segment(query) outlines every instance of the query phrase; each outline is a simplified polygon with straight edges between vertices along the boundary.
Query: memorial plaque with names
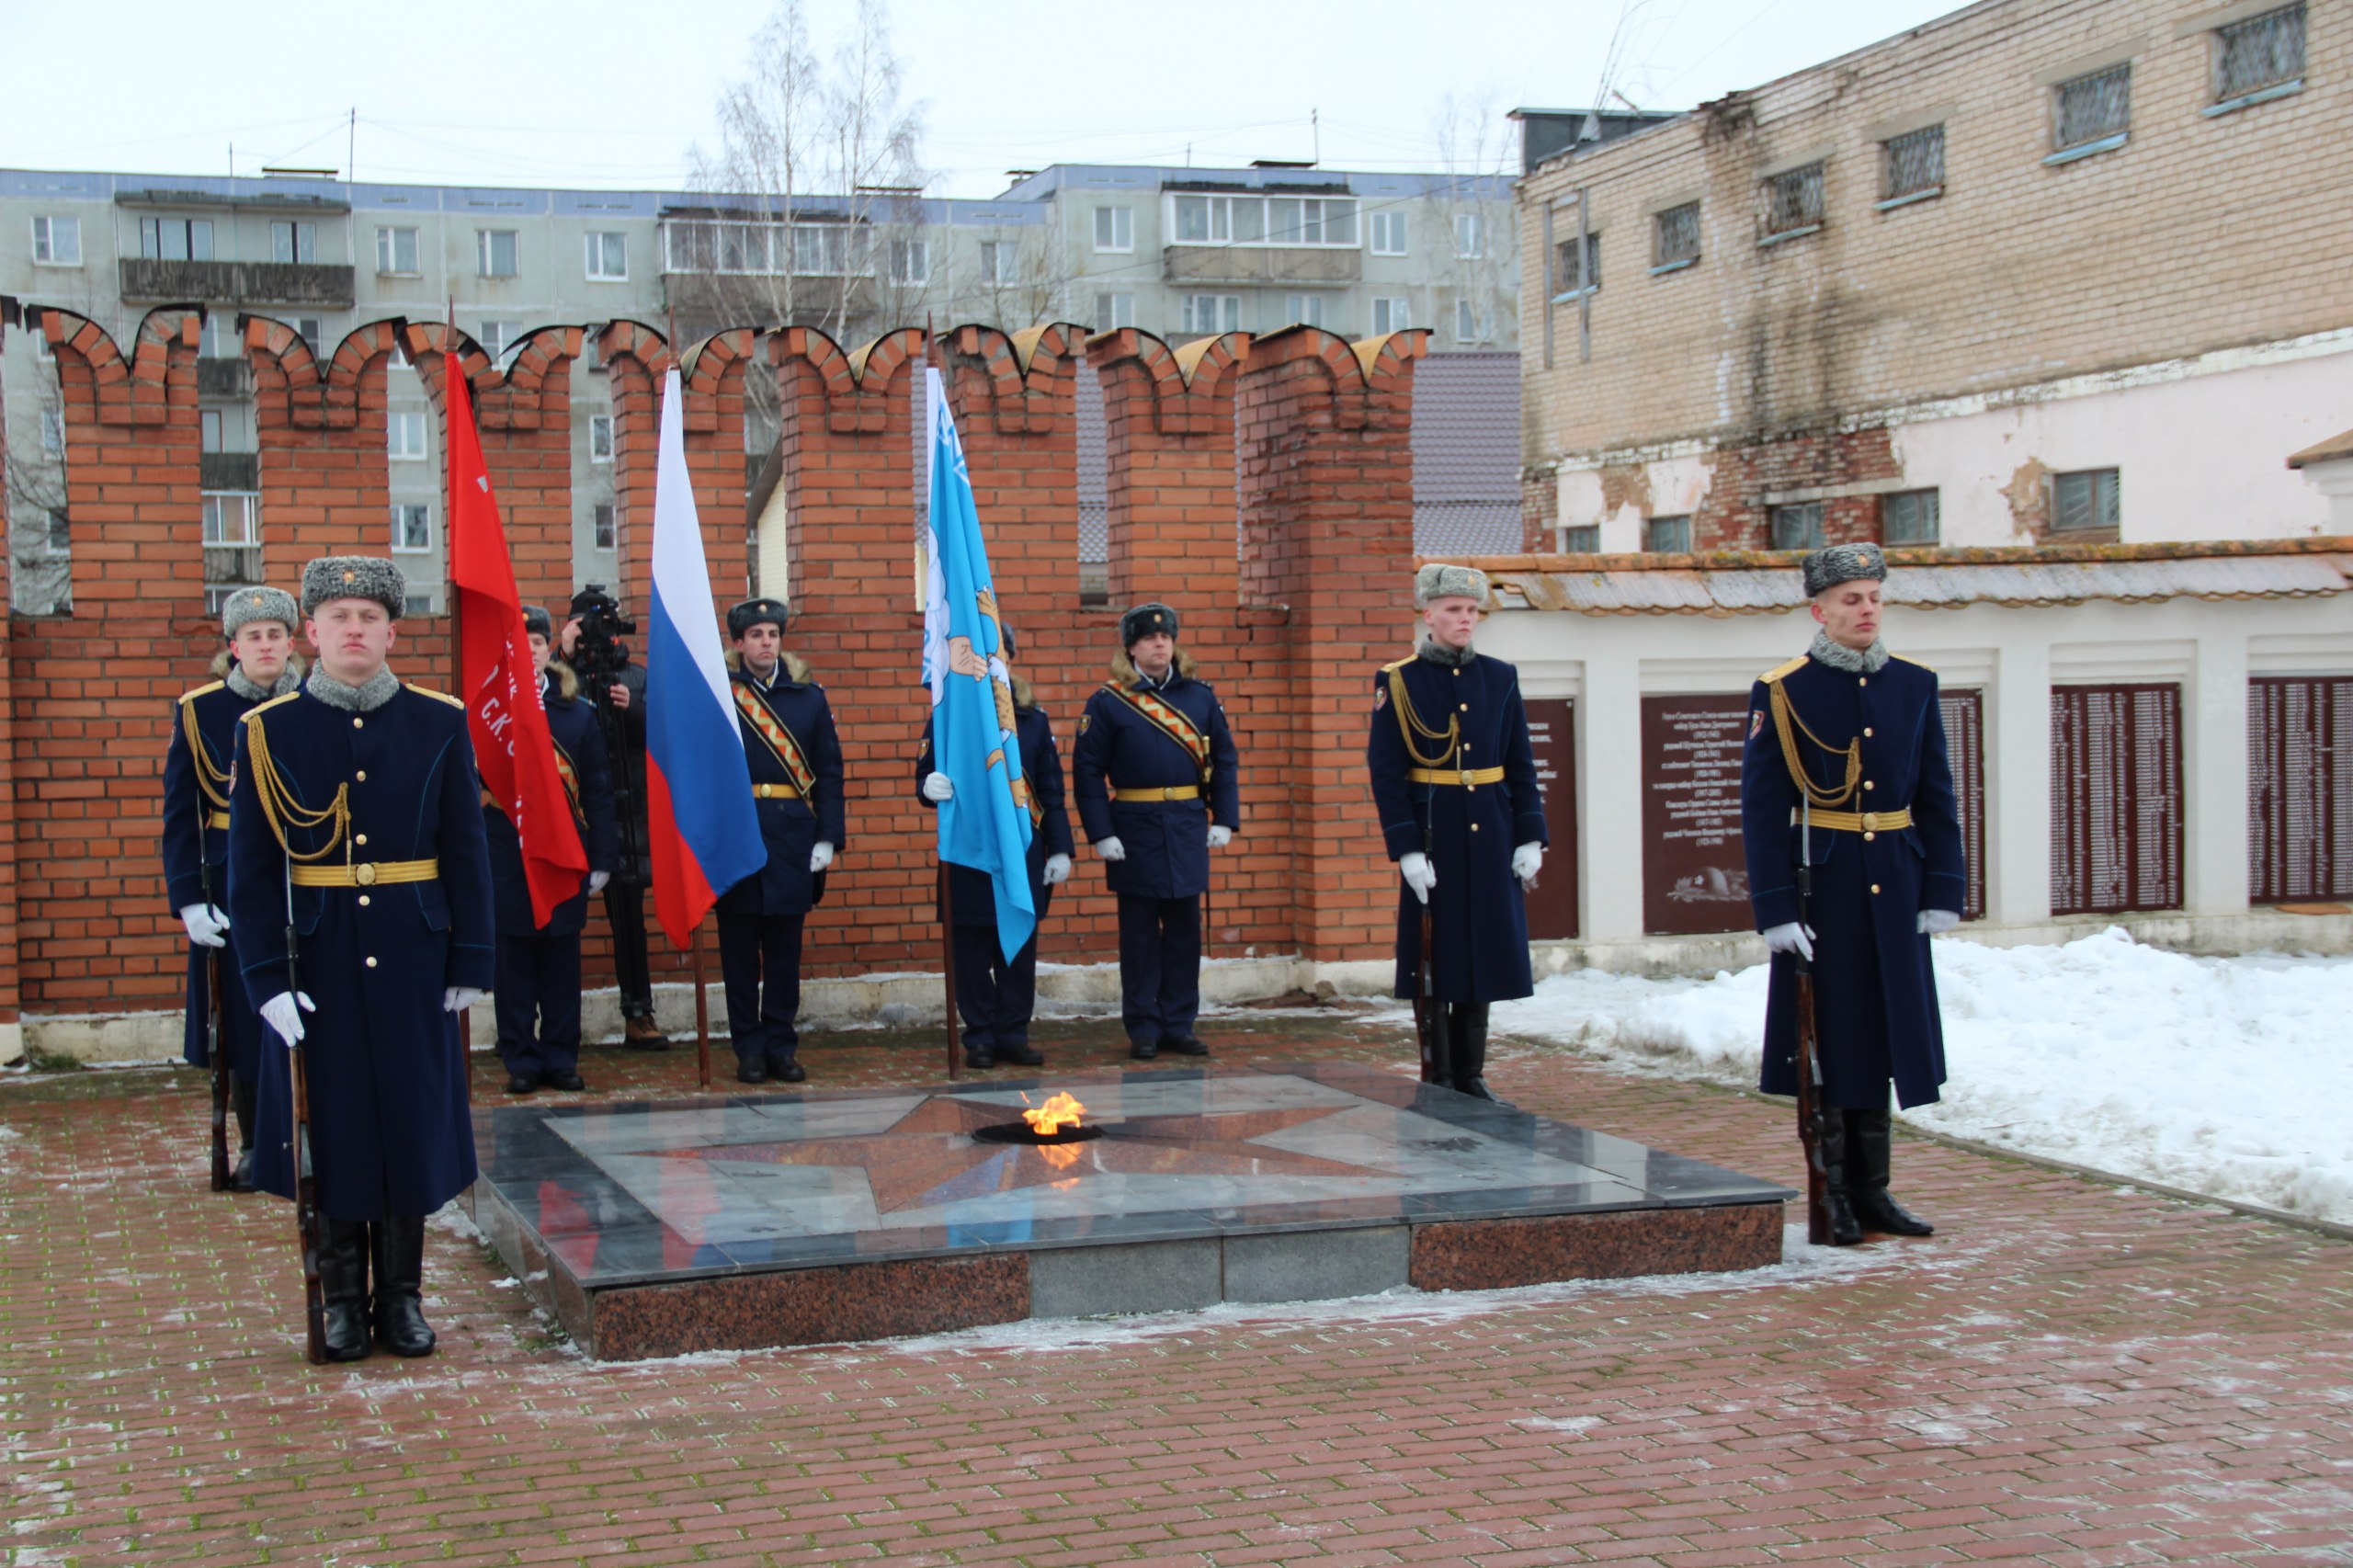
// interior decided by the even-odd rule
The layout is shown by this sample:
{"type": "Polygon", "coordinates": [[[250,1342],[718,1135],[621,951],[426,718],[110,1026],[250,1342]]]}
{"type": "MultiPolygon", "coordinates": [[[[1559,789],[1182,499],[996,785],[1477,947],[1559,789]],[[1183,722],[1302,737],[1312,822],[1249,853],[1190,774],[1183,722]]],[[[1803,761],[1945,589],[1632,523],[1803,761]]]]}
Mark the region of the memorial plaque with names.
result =
{"type": "Polygon", "coordinates": [[[2182,901],[2183,790],[2180,687],[2167,684],[2058,687],[2052,693],[2052,903],[2053,915],[2177,909],[2182,901]]]}
{"type": "Polygon", "coordinates": [[[1654,934],[1710,934],[1753,929],[1740,817],[1742,758],[1748,722],[1747,697],[1744,694],[1646,697],[1642,701],[1645,929],[1654,934]]]}
{"type": "Polygon", "coordinates": [[[1940,706],[1947,733],[1947,747],[1963,847],[1965,873],[1964,906],[1960,913],[1967,919],[1983,919],[1985,910],[1984,692],[1976,689],[1942,689],[1940,706]]]}
{"type": "Polygon", "coordinates": [[[2263,676],[2250,680],[2248,709],[2250,893],[2253,903],[2353,899],[2353,676],[2263,676]]]}
{"type": "Polygon", "coordinates": [[[1571,940],[1578,935],[1579,894],[1573,703],[1572,699],[1529,699],[1524,704],[1551,838],[1542,870],[1525,900],[1530,940],[1571,940]]]}

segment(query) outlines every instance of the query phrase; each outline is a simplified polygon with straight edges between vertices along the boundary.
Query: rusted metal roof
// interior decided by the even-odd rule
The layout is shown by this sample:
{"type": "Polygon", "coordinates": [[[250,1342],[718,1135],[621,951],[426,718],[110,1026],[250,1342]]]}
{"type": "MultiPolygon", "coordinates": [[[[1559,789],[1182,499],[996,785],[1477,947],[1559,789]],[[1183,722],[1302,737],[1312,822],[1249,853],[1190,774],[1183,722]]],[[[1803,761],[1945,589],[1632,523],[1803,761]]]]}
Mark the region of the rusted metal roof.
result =
{"type": "MultiPolygon", "coordinates": [[[[1888,601],[1928,609],[1972,605],[2067,605],[2091,601],[2153,602],[2174,598],[2248,599],[2335,596],[2353,590],[2353,538],[2154,545],[1891,551],[1888,601]]],[[[1671,555],[1482,556],[1464,562],[1487,572],[1501,609],[1530,608],[1589,614],[1692,614],[1714,617],[1782,612],[1805,605],[1797,551],[1671,555]]]]}

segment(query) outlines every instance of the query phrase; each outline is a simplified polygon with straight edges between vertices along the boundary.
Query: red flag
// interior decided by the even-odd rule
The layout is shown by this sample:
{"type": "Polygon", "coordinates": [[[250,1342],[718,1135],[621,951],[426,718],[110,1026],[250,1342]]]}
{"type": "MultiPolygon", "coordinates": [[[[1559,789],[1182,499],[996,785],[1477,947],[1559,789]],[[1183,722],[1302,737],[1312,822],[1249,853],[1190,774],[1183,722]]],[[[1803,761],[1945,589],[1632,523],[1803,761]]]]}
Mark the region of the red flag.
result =
{"type": "Polygon", "coordinates": [[[484,788],[503,808],[517,832],[536,923],[544,927],[556,906],[576,894],[588,866],[557,765],[541,695],[541,680],[523,627],[520,597],[478,438],[468,385],[457,356],[444,354],[451,585],[458,591],[461,681],[477,763],[484,788]]]}

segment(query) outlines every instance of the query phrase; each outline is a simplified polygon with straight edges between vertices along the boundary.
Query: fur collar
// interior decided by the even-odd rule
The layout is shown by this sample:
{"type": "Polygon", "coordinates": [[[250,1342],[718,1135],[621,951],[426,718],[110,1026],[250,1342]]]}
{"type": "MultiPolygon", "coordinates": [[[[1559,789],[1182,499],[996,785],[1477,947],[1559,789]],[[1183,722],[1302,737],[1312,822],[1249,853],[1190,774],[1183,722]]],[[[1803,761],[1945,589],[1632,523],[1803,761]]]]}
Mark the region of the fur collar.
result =
{"type": "Polygon", "coordinates": [[[381,669],[367,682],[358,687],[349,686],[332,677],[322,667],[312,671],[302,688],[310,695],[329,706],[347,711],[361,713],[371,712],[383,706],[401,689],[402,683],[388,667],[381,669]]]}
{"type": "Polygon", "coordinates": [[[577,699],[580,688],[577,674],[569,665],[559,659],[552,659],[543,668],[543,674],[554,684],[557,699],[567,702],[577,699]]]}
{"type": "Polygon", "coordinates": [[[266,688],[245,676],[241,666],[229,657],[224,649],[214,659],[211,672],[233,692],[249,701],[258,701],[300,688],[306,670],[305,663],[299,654],[290,654],[272,687],[266,688]]]}
{"type": "Polygon", "coordinates": [[[1851,674],[1865,675],[1876,674],[1884,667],[1891,656],[1882,641],[1875,641],[1869,649],[1859,651],[1850,649],[1831,640],[1826,632],[1818,630],[1807,653],[1810,658],[1829,667],[1851,674]]]}
{"type": "MultiPolygon", "coordinates": [[[[809,685],[812,668],[802,657],[788,650],[781,653],[779,666],[785,684],[809,685]]],[[[740,675],[751,678],[745,668],[739,650],[728,649],[723,656],[731,675],[740,675]]]]}
{"type": "Polygon", "coordinates": [[[1443,667],[1457,668],[1469,666],[1478,656],[1474,645],[1467,644],[1459,650],[1448,647],[1425,635],[1417,649],[1417,656],[1422,660],[1443,667]]]}
{"type": "MultiPolygon", "coordinates": [[[[1110,678],[1123,688],[1132,687],[1142,678],[1123,649],[1115,654],[1110,664],[1110,678]]],[[[1174,666],[1176,676],[1183,679],[1196,679],[1197,664],[1190,653],[1180,646],[1176,651],[1174,666]]]]}
{"type": "Polygon", "coordinates": [[[1009,685],[1016,710],[1034,710],[1038,706],[1032,687],[1026,677],[1017,671],[1008,670],[1009,685]]]}

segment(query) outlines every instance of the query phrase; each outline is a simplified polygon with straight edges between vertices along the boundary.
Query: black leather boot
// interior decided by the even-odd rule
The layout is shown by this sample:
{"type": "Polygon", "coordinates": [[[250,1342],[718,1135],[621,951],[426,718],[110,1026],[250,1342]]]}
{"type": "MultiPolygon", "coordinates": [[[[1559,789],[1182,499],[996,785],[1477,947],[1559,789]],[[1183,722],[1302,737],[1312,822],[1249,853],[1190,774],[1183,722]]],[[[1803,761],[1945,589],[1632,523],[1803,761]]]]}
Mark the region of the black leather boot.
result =
{"type": "Polygon", "coordinates": [[[1451,1085],[1461,1094],[1504,1105],[1483,1080],[1488,1034],[1489,1003],[1453,1004],[1450,1009],[1451,1085]]]}
{"type": "Polygon", "coordinates": [[[1889,1195],[1892,1152],[1892,1117],[1882,1109],[1872,1111],[1844,1111],[1848,1149],[1848,1192],[1850,1206],[1861,1229],[1903,1236],[1919,1237],[1933,1234],[1934,1226],[1908,1212],[1889,1195]]]}
{"type": "Polygon", "coordinates": [[[343,1221],[322,1215],[319,1267],[324,1308],[324,1346],[329,1361],[353,1362],[369,1356],[371,1346],[369,1317],[369,1226],[364,1221],[343,1221]]]}
{"type": "Polygon", "coordinates": [[[245,1192],[253,1191],[252,1167],[256,1112],[256,1086],[233,1076],[231,1101],[240,1137],[240,1149],[235,1160],[232,1175],[232,1191],[245,1192]]]}
{"type": "Polygon", "coordinates": [[[1818,1134],[1817,1150],[1824,1167],[1824,1207],[1829,1232],[1826,1241],[1809,1235],[1813,1244],[1844,1246],[1859,1244],[1864,1235],[1850,1203],[1848,1181],[1850,1168],[1847,1113],[1834,1108],[1824,1108],[1818,1134]]]}
{"type": "Polygon", "coordinates": [[[421,1306],[424,1219],[419,1216],[395,1216],[371,1225],[375,1264],[374,1325],[379,1342],[397,1356],[414,1358],[430,1355],[437,1338],[423,1316],[421,1306]]]}
{"type": "Polygon", "coordinates": [[[1426,1068],[1426,1082],[1438,1088],[1452,1088],[1453,1033],[1452,1005],[1432,999],[1424,1005],[1423,1012],[1427,1023],[1429,1060],[1426,1068]]]}

